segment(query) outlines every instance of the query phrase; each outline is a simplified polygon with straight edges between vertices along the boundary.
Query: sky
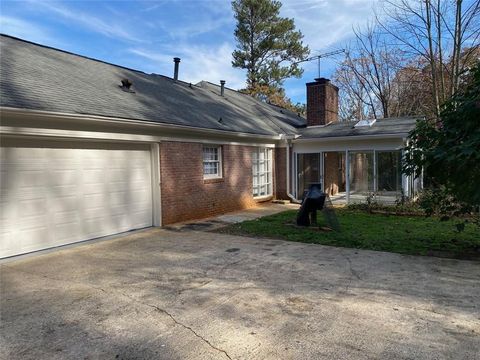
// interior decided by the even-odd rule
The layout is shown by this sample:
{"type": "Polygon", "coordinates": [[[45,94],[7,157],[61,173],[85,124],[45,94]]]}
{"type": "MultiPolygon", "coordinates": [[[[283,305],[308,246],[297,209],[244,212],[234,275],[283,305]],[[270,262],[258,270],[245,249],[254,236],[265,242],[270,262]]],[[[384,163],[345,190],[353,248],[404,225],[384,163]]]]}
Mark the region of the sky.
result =
{"type": "MultiPolygon", "coordinates": [[[[197,0],[99,1],[95,0],[71,1],[27,0],[17,1],[1,0],[0,5],[0,32],[34,42],[146,72],[173,76],[173,57],[181,57],[179,79],[196,84],[203,79],[217,84],[221,79],[226,80],[226,86],[237,90],[245,86],[245,71],[231,67],[232,53],[235,48],[234,30],[235,21],[229,0],[197,0]]],[[[297,27],[304,35],[304,43],[311,48],[311,56],[343,48],[353,38],[353,27],[363,27],[371,19],[378,0],[282,0],[281,16],[293,18],[297,27]]],[[[295,102],[305,103],[305,84],[318,76],[318,63],[314,61],[303,63],[304,73],[301,79],[288,79],[284,85],[287,95],[295,102]]],[[[336,61],[341,60],[341,55],[334,58],[322,59],[320,76],[330,78],[334,70],[336,61]]]]}

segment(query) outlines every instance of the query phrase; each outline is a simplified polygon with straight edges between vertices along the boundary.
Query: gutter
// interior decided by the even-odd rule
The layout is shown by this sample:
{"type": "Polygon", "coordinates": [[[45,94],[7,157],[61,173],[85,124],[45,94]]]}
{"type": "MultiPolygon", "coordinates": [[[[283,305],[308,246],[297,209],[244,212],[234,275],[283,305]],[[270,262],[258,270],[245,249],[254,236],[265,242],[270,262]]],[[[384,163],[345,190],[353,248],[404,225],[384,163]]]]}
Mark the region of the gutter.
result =
{"type": "Polygon", "coordinates": [[[264,135],[216,129],[210,129],[191,126],[172,124],[160,123],[147,120],[138,120],[104,116],[84,114],[77,114],[47,111],[4,107],[0,107],[1,116],[9,115],[30,117],[51,119],[74,120],[78,120],[95,122],[110,123],[128,125],[136,125],[142,127],[153,127],[168,130],[177,130],[190,131],[198,133],[214,135],[228,135],[243,138],[254,138],[266,140],[280,140],[284,137],[281,135],[264,135]]]}
{"type": "Polygon", "coordinates": [[[305,138],[300,137],[293,140],[297,143],[308,142],[320,142],[318,141],[325,142],[341,141],[354,140],[366,140],[380,138],[390,139],[391,138],[398,138],[405,139],[408,137],[408,133],[402,133],[390,133],[370,135],[353,135],[347,136],[327,137],[305,138]]]}

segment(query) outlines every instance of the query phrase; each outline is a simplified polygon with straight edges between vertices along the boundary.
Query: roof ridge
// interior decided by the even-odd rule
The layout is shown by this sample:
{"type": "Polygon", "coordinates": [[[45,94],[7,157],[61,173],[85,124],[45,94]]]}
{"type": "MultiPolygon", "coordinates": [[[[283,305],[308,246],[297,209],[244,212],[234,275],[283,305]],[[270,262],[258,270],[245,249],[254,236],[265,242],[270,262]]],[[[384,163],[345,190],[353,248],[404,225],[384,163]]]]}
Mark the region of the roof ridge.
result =
{"type": "MultiPolygon", "coordinates": [[[[207,80],[202,80],[200,81],[196,84],[194,85],[198,85],[200,83],[204,82],[212,85],[218,87],[220,87],[220,85],[219,85],[207,80]]],[[[245,94],[238,90],[236,90],[232,88],[225,86],[224,87],[224,88],[241,94],[242,94],[250,96],[247,94],[245,94]]]]}
{"type": "MultiPolygon", "coordinates": [[[[266,107],[267,108],[271,108],[271,104],[266,103],[250,95],[234,89],[228,88],[236,93],[246,97],[249,99],[253,100],[253,106],[259,110],[263,115],[267,121],[272,125],[268,126],[274,129],[283,133],[286,133],[290,130],[286,130],[285,125],[294,128],[296,127],[287,124],[280,121],[281,124],[278,123],[276,119],[271,116],[267,111],[266,107]],[[262,108],[265,106],[266,108],[262,108]]],[[[217,87],[221,87],[220,86],[211,82],[207,80],[202,80],[196,84],[206,83],[217,87]]],[[[231,102],[231,104],[238,108],[244,110],[236,104],[231,102]]],[[[282,107],[277,107],[280,108],[282,107]]]]}
{"type": "MultiPolygon", "coordinates": [[[[252,99],[258,103],[265,104],[265,105],[273,107],[282,109],[295,113],[295,111],[293,111],[285,107],[271,103],[264,102],[260,100],[257,99],[251,95],[243,92],[241,90],[237,90],[227,87],[223,87],[226,89],[231,90],[242,95],[248,96],[248,97],[252,99]]],[[[213,83],[207,80],[201,80],[201,81],[197,83],[197,85],[203,82],[210,84],[217,87],[220,87],[220,85],[213,83]]]]}

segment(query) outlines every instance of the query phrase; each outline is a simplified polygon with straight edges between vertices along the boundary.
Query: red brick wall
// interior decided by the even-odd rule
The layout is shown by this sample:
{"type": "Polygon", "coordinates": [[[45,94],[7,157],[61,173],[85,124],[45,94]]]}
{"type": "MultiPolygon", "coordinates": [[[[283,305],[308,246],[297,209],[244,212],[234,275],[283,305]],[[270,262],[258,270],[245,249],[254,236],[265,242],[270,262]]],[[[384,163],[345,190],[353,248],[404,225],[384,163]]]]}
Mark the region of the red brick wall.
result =
{"type": "Polygon", "coordinates": [[[331,122],[338,122],[338,88],[327,79],[319,78],[315,82],[307,83],[307,126],[324,125],[331,122]]]}
{"type": "Polygon", "coordinates": [[[276,199],[289,200],[287,193],[286,186],[286,148],[275,148],[274,151],[274,194],[276,199]]]}
{"type": "Polygon", "coordinates": [[[203,145],[198,143],[162,142],[160,146],[160,152],[162,221],[164,225],[187,220],[204,218],[228,212],[255,206],[257,202],[252,195],[252,170],[251,155],[253,146],[222,145],[223,169],[223,179],[204,180],[203,175],[202,151],[203,145]]]}

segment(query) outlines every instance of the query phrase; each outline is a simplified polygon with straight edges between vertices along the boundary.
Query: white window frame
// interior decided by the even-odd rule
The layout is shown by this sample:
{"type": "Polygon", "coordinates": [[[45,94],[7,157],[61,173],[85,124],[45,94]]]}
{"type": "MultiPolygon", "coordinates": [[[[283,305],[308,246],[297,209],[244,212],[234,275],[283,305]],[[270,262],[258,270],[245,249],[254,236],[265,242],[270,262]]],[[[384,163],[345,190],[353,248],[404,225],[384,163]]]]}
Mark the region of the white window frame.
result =
{"type": "Polygon", "coordinates": [[[222,160],[222,148],[221,146],[213,145],[204,145],[202,151],[203,177],[205,180],[212,179],[217,179],[222,178],[223,174],[222,167],[223,167],[222,160]],[[205,171],[205,164],[209,164],[207,163],[216,163],[217,165],[217,173],[213,174],[206,174],[205,171]],[[217,159],[215,160],[211,159],[207,159],[205,158],[206,152],[211,151],[209,150],[213,150],[215,151],[217,155],[217,159]]]}
{"type": "Polygon", "coordinates": [[[268,197],[273,195],[273,151],[271,148],[261,147],[256,147],[252,153],[252,194],[254,198],[261,198],[268,197]],[[265,193],[261,193],[261,187],[266,187],[265,193]],[[263,160],[260,160],[261,154],[263,154],[263,160]],[[255,179],[257,179],[257,184],[255,187],[255,179]],[[263,167],[263,171],[260,171],[261,167],[263,167]]]}

